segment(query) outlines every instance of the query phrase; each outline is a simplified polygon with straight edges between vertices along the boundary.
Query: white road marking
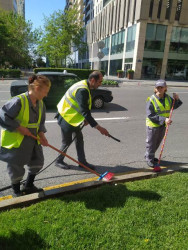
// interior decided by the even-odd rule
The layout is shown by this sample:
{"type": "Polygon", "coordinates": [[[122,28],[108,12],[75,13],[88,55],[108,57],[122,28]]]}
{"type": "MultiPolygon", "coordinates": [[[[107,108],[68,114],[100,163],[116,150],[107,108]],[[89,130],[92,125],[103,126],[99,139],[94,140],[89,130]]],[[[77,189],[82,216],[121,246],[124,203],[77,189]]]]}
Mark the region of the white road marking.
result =
{"type": "MultiPolygon", "coordinates": [[[[111,120],[126,120],[130,118],[131,117],[114,117],[110,118],[95,118],[96,121],[100,121],[111,120]]],[[[57,123],[57,120],[49,120],[47,121],[45,122],[47,123],[57,123]]]]}

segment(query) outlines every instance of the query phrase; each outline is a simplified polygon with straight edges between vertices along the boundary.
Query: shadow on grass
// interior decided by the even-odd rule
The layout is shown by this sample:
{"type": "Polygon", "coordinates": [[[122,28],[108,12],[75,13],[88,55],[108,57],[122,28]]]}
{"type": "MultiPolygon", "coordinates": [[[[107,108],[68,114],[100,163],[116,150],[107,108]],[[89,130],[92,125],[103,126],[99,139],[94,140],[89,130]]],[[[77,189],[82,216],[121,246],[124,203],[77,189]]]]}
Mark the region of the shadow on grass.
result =
{"type": "Polygon", "coordinates": [[[127,189],[125,185],[121,184],[113,185],[115,184],[111,185],[106,185],[96,189],[87,191],[85,192],[78,193],[77,195],[70,195],[62,197],[61,200],[65,202],[84,202],[86,207],[86,208],[91,209],[99,210],[103,212],[108,208],[117,208],[124,207],[125,204],[127,200],[131,197],[135,197],[146,200],[147,201],[160,201],[161,197],[160,195],[156,193],[149,190],[145,190],[133,191],[127,189]]]}
{"type": "Polygon", "coordinates": [[[44,240],[40,238],[40,237],[35,231],[28,229],[23,234],[19,234],[13,231],[10,232],[10,236],[8,237],[6,237],[0,236],[0,249],[4,250],[8,250],[27,249],[49,249],[50,245],[46,244],[44,240]]]}

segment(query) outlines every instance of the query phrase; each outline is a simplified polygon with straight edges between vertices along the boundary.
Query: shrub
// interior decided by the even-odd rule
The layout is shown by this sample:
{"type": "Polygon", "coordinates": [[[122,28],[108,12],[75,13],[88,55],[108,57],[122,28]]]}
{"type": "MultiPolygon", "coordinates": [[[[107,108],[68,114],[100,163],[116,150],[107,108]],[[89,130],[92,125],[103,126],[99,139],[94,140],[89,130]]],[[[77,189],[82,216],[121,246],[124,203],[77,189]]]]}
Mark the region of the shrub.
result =
{"type": "Polygon", "coordinates": [[[0,77],[2,77],[6,78],[7,77],[20,78],[21,74],[21,70],[15,69],[0,69],[0,77]]]}
{"type": "MultiPolygon", "coordinates": [[[[67,68],[35,68],[34,71],[35,74],[42,71],[46,71],[50,72],[48,71],[57,72],[63,72],[65,69],[68,73],[72,73],[75,74],[81,79],[87,79],[89,76],[94,70],[87,69],[83,69],[67,68]]],[[[100,70],[104,77],[105,71],[101,70],[100,70]]]]}
{"type": "Polygon", "coordinates": [[[127,73],[134,73],[134,70],[130,69],[129,70],[128,68],[127,73]]]}
{"type": "Polygon", "coordinates": [[[102,83],[102,85],[109,85],[114,86],[118,86],[118,82],[113,80],[103,80],[102,83]]]}
{"type": "Polygon", "coordinates": [[[125,71],[121,70],[117,70],[117,73],[123,73],[125,71]]]}

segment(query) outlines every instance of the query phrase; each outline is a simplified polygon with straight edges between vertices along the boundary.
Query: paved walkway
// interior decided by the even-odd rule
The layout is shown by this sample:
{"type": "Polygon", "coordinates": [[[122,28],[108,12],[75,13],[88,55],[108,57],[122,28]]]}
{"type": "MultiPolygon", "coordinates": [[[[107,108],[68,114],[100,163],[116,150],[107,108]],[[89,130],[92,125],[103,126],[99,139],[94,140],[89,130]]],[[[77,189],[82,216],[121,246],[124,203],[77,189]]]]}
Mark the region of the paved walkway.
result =
{"type": "MultiPolygon", "coordinates": [[[[55,186],[47,187],[43,188],[43,191],[36,193],[15,198],[12,197],[12,195],[1,197],[0,198],[0,211],[9,209],[17,207],[21,207],[29,205],[40,201],[46,199],[54,197],[61,196],[67,193],[71,193],[94,187],[98,187],[105,184],[108,183],[103,180],[98,181],[98,177],[94,177],[92,178],[86,179],[69,183],[60,184],[55,186]]],[[[181,171],[188,168],[188,166],[184,165],[186,166],[181,166],[165,167],[161,166],[162,170],[161,172],[157,173],[155,172],[151,169],[142,169],[125,173],[117,174],[108,182],[110,184],[115,184],[122,182],[126,182],[140,180],[142,179],[155,178],[158,176],[164,175],[171,174],[176,171],[181,171]]]]}
{"type": "MultiPolygon", "coordinates": [[[[137,84],[141,85],[148,86],[146,85],[153,86],[154,86],[156,81],[157,80],[130,80],[127,78],[119,78],[115,76],[104,76],[104,79],[113,80],[117,81],[120,85],[121,86],[127,86],[131,84],[132,85],[139,85],[137,84]]],[[[167,81],[167,86],[182,87],[188,87],[188,81],[168,81],[167,79],[166,83],[167,81]]]]}

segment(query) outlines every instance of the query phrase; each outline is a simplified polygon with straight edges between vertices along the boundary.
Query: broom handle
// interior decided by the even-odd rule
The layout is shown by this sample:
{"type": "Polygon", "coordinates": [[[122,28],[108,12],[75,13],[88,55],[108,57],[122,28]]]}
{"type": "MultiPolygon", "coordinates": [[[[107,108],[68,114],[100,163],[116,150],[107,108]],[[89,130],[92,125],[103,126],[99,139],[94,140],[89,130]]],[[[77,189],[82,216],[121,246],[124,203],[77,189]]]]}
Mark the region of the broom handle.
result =
{"type": "MultiPolygon", "coordinates": [[[[89,168],[82,163],[76,160],[62,151],[53,146],[49,144],[47,146],[51,148],[64,156],[70,159],[76,163],[80,165],[84,168],[91,172],[100,177],[100,174],[95,171],[94,170],[89,168]]],[[[36,136],[32,135],[30,136],[36,140],[39,140],[36,136]]]]}
{"type": "Polygon", "coordinates": [[[122,142],[120,140],[116,138],[109,134],[108,136],[118,142],[122,142]]]}
{"type": "MultiPolygon", "coordinates": [[[[161,159],[164,148],[165,143],[168,132],[169,127],[170,123],[169,125],[168,123],[166,128],[164,137],[163,142],[160,153],[158,161],[158,164],[160,164],[161,159]]],[[[175,102],[175,98],[174,97],[172,107],[170,113],[169,118],[171,121],[172,114],[174,107],[175,102]]]]}

